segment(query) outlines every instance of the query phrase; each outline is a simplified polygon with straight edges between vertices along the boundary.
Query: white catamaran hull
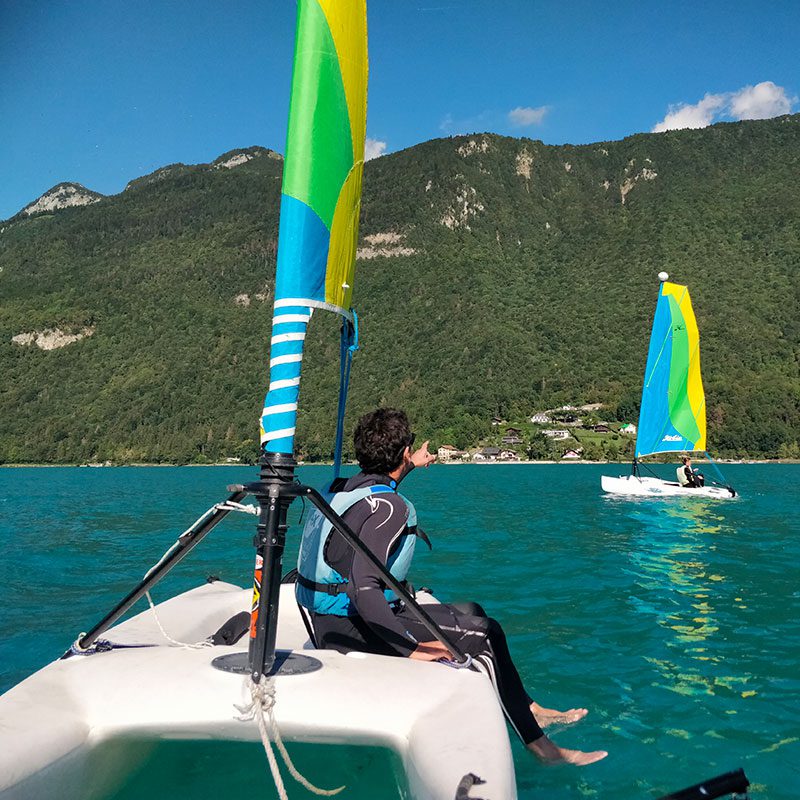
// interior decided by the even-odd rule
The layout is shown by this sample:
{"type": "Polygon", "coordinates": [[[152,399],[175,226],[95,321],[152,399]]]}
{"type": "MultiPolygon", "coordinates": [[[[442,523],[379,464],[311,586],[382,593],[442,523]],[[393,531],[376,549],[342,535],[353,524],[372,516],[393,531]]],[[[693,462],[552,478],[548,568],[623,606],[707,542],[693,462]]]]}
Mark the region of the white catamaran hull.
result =
{"type": "MultiPolygon", "coordinates": [[[[212,668],[213,657],[248,649],[246,635],[237,645],[192,649],[167,645],[149,609],[108,631],[107,638],[116,643],[156,643],[155,647],[117,650],[55,661],[0,697],[0,797],[4,800],[88,800],[110,795],[149,752],[144,743],[168,739],[260,741],[256,723],[236,720],[236,707],[246,701],[244,677],[212,668]]],[[[276,677],[275,717],[285,741],[383,746],[397,753],[405,769],[410,797],[431,800],[453,800],[461,779],[470,772],[487,782],[480,790],[481,797],[516,798],[513,762],[504,718],[489,680],[480,673],[405,659],[364,654],[311,651],[324,667],[310,674],[276,677]]],[[[250,607],[251,591],[219,582],[196,588],[156,606],[164,630],[184,643],[204,640],[233,615],[250,607]]],[[[310,645],[293,597],[293,586],[282,586],[277,648],[309,651],[310,645]]],[[[324,775],[308,775],[310,781],[327,787],[324,775]]],[[[264,758],[265,781],[270,781],[264,758]]]]}
{"type": "Polygon", "coordinates": [[[631,475],[618,477],[602,476],[601,481],[602,489],[606,492],[619,495],[635,496],[680,497],[703,497],[719,499],[729,499],[734,496],[728,489],[719,487],[709,486],[690,488],[681,486],[676,482],[671,482],[651,477],[639,477],[631,475]]]}

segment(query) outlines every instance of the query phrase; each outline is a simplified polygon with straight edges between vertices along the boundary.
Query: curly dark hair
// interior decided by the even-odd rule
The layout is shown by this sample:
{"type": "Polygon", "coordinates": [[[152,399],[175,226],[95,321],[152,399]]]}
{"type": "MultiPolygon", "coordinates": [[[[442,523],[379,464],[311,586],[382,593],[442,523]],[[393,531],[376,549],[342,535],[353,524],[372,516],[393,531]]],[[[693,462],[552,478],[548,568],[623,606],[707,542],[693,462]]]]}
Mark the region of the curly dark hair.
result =
{"type": "Polygon", "coordinates": [[[357,460],[362,470],[367,473],[387,474],[395,469],[402,463],[404,449],[414,441],[407,416],[404,411],[388,408],[379,408],[362,416],[357,423],[354,434],[354,447],[357,460]]]}

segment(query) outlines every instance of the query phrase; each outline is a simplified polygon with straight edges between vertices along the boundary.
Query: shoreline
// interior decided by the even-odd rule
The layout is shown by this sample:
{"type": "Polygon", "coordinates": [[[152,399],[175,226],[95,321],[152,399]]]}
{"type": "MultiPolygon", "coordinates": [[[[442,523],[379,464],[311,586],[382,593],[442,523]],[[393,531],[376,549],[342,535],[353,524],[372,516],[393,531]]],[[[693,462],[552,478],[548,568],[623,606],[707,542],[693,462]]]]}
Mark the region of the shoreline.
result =
{"type": "MultiPolygon", "coordinates": [[[[258,464],[242,464],[221,463],[199,464],[157,463],[143,463],[109,464],[84,464],[70,463],[64,464],[42,463],[22,463],[0,464],[0,469],[33,468],[37,469],[60,468],[110,469],[121,468],[257,468],[258,464]]],[[[597,465],[612,465],[629,466],[631,461],[594,461],[575,459],[571,460],[481,461],[461,461],[437,462],[431,466],[482,466],[502,466],[597,465]]],[[[715,459],[714,463],[729,465],[800,464],[800,459],[715,459]]],[[[317,462],[298,462],[297,467],[332,466],[333,462],[319,461],[317,462]]],[[[343,463],[343,467],[357,467],[355,462],[343,463]]],[[[652,466],[668,465],[673,462],[657,462],[652,466]]]]}

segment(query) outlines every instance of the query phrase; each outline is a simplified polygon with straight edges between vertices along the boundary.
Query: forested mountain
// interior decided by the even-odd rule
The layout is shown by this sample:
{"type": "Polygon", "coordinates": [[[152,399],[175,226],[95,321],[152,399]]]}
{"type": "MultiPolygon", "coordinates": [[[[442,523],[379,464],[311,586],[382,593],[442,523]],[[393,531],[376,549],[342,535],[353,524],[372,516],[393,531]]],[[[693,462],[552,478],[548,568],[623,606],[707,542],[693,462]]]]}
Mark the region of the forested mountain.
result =
{"type": "MultiPolygon", "coordinates": [[[[796,453],[800,432],[800,282],[800,115],[631,137],[622,141],[580,146],[545,146],[542,142],[484,134],[431,141],[366,164],[361,234],[354,300],[360,318],[361,349],[354,363],[348,428],[359,413],[379,403],[407,408],[420,436],[464,448],[487,435],[493,414],[511,419],[566,402],[604,402],[610,417],[633,418],[636,413],[660,269],[690,286],[700,329],[711,449],[722,454],[766,457],[796,453]]],[[[226,153],[210,165],[174,165],[133,181],[119,195],[104,197],[88,191],[90,204],[22,213],[0,226],[0,462],[186,461],[255,456],[258,420],[266,385],[282,159],[262,147],[226,153]]],[[[331,453],[338,379],[338,321],[319,312],[310,325],[298,428],[301,456],[322,459],[331,453]]]]}

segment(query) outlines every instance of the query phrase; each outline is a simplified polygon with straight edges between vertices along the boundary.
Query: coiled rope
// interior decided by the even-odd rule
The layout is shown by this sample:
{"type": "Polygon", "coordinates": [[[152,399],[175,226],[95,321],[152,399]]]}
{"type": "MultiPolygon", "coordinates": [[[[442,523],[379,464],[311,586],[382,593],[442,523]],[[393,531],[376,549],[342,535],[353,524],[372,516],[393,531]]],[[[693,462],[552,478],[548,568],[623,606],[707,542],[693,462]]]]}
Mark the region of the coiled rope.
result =
{"type": "MultiPolygon", "coordinates": [[[[251,678],[246,679],[251,699],[248,704],[234,707],[240,712],[236,718],[243,721],[255,720],[257,724],[272,776],[280,800],[289,800],[272,745],[273,740],[290,775],[310,792],[319,796],[333,796],[341,792],[345,786],[330,790],[317,787],[309,781],[297,770],[282,740],[274,715],[274,708],[276,700],[276,689],[274,677],[264,676],[257,685],[251,678]]],[[[145,579],[164,562],[187,535],[207,517],[215,511],[221,510],[234,511],[256,515],[260,514],[258,506],[242,504],[230,501],[224,501],[213,506],[201,515],[170,547],[156,564],[144,575],[145,579]]],[[[163,637],[173,646],[189,649],[201,649],[215,646],[209,639],[194,643],[187,643],[176,640],[168,634],[161,623],[150,593],[145,593],[156,623],[163,637]]]]}
{"type": "MultiPolygon", "coordinates": [[[[273,740],[287,769],[293,778],[310,792],[319,796],[333,796],[341,792],[345,786],[330,790],[317,787],[305,778],[295,767],[283,742],[274,715],[274,708],[276,700],[276,689],[274,677],[264,676],[257,685],[251,678],[246,678],[251,700],[248,704],[234,707],[240,712],[236,719],[244,721],[255,719],[273,778],[280,800],[289,800],[272,745],[273,740]]],[[[204,519],[215,511],[224,510],[259,515],[259,507],[230,501],[224,501],[213,506],[201,515],[171,546],[145,576],[146,579],[181,543],[183,537],[191,533],[204,519]]],[[[149,591],[146,596],[155,620],[162,635],[173,646],[191,649],[200,649],[214,646],[210,640],[193,643],[180,642],[169,635],[162,625],[149,591]]]]}
{"type": "Polygon", "coordinates": [[[334,796],[347,787],[343,786],[333,789],[322,789],[312,784],[295,767],[283,742],[274,715],[274,708],[276,700],[275,677],[263,676],[258,684],[248,677],[246,685],[250,693],[250,703],[240,706],[235,706],[240,713],[236,718],[243,721],[255,720],[257,724],[272,775],[280,800],[289,800],[272,745],[273,741],[287,769],[293,778],[310,792],[319,796],[334,796]]]}

